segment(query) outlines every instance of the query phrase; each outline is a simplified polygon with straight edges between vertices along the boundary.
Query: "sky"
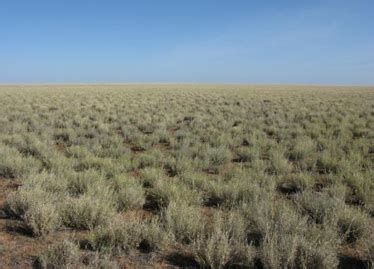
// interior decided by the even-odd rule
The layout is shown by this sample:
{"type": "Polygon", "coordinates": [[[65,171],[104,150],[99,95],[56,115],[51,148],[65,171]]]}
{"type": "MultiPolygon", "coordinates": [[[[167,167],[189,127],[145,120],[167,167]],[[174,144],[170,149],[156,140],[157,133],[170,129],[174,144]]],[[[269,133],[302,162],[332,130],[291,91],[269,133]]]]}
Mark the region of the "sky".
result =
{"type": "Polygon", "coordinates": [[[145,0],[132,1],[59,0],[54,1],[28,0],[0,0],[0,83],[53,83],[150,82],[269,83],[374,85],[374,0],[269,0],[261,1],[239,0],[145,0]]]}

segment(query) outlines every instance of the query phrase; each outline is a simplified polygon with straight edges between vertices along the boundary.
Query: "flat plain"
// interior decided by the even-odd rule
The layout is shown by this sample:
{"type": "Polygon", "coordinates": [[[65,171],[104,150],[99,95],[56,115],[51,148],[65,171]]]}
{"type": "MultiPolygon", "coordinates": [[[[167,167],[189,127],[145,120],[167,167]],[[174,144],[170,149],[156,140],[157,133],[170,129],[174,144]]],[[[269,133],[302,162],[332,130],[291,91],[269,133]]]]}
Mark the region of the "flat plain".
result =
{"type": "Polygon", "coordinates": [[[372,268],[374,256],[374,87],[344,87],[296,85],[270,85],[120,84],[102,85],[0,85],[0,268],[213,268],[372,268]]]}

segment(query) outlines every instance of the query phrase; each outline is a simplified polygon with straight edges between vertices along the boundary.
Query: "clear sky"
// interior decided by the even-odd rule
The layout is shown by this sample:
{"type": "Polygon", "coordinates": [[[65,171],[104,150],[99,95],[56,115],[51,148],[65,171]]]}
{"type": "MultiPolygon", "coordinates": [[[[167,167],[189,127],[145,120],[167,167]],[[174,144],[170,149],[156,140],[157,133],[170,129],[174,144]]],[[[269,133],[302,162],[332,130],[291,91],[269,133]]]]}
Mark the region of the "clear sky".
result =
{"type": "Polygon", "coordinates": [[[0,83],[35,82],[228,82],[251,83],[308,83],[331,84],[374,84],[374,0],[267,0],[261,1],[239,0],[141,0],[135,1],[53,0],[2,0],[0,4],[0,83]]]}

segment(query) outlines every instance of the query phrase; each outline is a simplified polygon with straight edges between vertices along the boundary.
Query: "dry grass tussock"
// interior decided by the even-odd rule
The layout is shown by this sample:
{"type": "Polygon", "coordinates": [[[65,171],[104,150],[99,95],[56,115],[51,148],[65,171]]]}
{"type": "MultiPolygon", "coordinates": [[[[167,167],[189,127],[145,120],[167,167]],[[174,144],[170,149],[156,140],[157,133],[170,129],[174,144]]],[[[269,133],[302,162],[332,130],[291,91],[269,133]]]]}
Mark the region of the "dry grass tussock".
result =
{"type": "MultiPolygon", "coordinates": [[[[20,85],[0,86],[0,182],[18,182],[19,187],[11,192],[0,191],[1,215],[9,227],[0,230],[0,239],[5,237],[12,223],[21,223],[28,239],[43,242],[46,246],[33,265],[42,268],[119,268],[124,265],[163,267],[167,265],[208,268],[371,268],[374,260],[374,89],[367,87],[270,86],[232,85],[20,85]],[[51,243],[55,236],[62,232],[70,233],[71,237],[51,243]]],[[[0,254],[7,252],[7,246],[0,241],[0,254]]],[[[0,262],[0,266],[12,266],[10,261],[0,262]]]]}

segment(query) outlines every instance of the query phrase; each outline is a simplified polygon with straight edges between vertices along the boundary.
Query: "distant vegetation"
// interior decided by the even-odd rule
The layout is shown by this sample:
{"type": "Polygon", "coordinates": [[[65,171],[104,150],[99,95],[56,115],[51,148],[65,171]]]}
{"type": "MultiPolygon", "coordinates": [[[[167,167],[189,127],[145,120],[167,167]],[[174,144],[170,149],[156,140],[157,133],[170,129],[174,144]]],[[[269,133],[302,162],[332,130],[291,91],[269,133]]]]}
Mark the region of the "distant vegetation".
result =
{"type": "Polygon", "coordinates": [[[19,265],[46,268],[119,268],[125,264],[137,266],[172,266],[213,268],[350,268],[370,268],[374,263],[374,88],[294,86],[194,85],[59,85],[0,86],[0,95],[0,227],[0,267],[19,265]],[[4,243],[11,233],[14,244],[4,243]]]}

